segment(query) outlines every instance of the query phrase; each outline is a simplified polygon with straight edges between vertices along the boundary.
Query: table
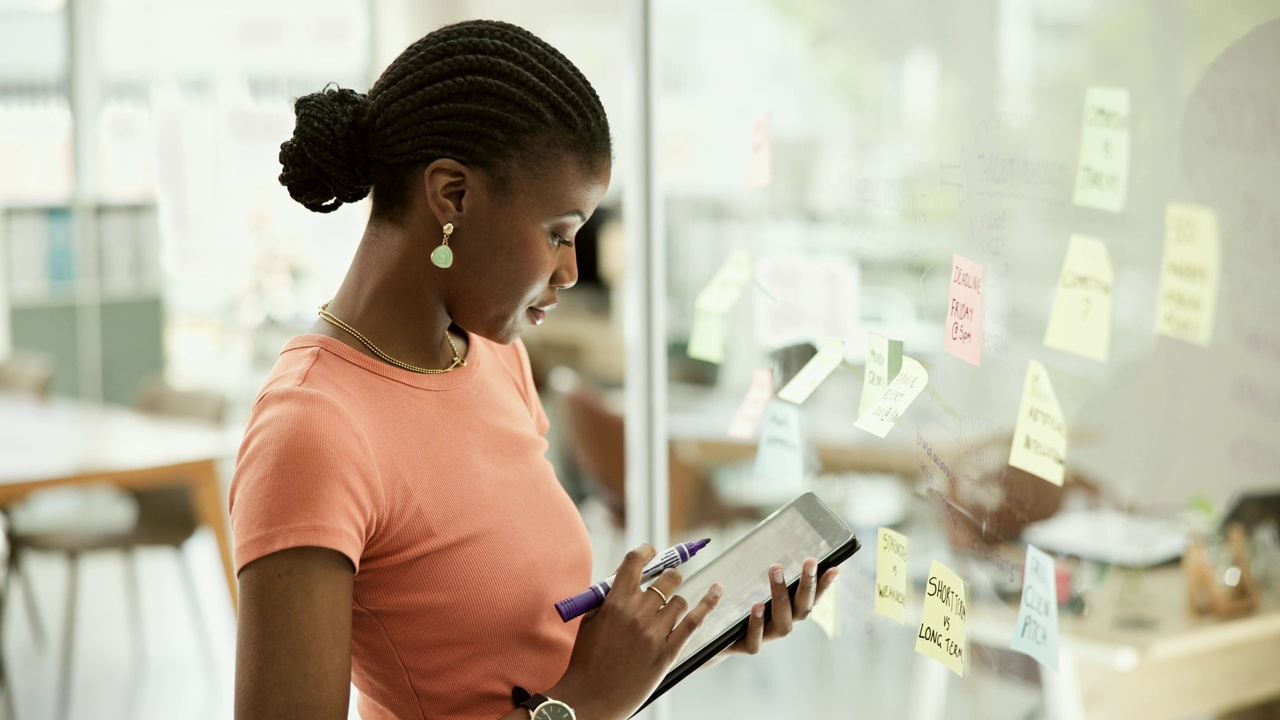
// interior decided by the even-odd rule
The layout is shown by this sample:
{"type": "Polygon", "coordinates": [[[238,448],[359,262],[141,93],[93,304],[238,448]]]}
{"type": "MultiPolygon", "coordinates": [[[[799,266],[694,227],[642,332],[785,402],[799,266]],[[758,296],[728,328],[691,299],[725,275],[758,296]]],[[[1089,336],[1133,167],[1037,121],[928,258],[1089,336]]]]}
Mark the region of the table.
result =
{"type": "Polygon", "coordinates": [[[233,606],[238,598],[229,534],[216,464],[219,460],[233,456],[239,437],[231,430],[196,421],[147,415],[127,408],[89,404],[61,398],[43,400],[0,393],[0,506],[11,504],[37,489],[108,482],[127,490],[184,484],[190,488],[197,520],[215,533],[233,606]]]}

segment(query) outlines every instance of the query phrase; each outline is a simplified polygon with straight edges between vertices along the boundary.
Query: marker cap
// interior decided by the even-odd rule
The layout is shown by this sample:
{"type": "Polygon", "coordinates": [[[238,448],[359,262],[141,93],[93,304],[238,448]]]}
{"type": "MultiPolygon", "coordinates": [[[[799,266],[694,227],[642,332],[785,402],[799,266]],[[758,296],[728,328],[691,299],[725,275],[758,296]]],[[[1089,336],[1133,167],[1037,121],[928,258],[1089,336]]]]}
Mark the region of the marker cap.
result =
{"type": "Polygon", "coordinates": [[[556,609],[563,621],[567,622],[600,606],[603,601],[597,591],[590,588],[584,591],[564,600],[560,601],[555,604],[556,609]]]}

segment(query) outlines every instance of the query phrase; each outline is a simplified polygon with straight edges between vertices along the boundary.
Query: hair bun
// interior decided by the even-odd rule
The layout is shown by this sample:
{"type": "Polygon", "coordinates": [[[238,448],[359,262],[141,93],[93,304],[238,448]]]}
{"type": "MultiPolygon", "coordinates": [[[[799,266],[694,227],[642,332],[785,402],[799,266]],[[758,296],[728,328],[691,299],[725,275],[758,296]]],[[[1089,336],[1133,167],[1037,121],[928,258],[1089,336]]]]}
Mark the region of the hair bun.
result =
{"type": "Polygon", "coordinates": [[[371,164],[366,145],[366,119],[369,104],[365,95],[335,85],[297,99],[294,108],[296,119],[292,138],[281,145],[279,159],[283,168],[278,181],[288,189],[291,197],[312,211],[325,213],[334,211],[344,203],[354,203],[366,197],[372,187],[371,164]]]}

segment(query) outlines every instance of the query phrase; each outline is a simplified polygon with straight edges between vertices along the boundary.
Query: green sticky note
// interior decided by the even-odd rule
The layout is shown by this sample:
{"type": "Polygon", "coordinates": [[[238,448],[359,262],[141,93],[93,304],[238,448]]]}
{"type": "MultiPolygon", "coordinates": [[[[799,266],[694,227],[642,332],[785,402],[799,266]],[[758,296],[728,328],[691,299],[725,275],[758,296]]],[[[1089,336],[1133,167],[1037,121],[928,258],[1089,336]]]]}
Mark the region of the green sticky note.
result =
{"type": "Polygon", "coordinates": [[[1086,93],[1084,109],[1079,161],[1073,198],[1075,205],[1117,212],[1123,209],[1126,201],[1130,158],[1130,101],[1128,88],[1100,87],[1089,87],[1086,93]]]}

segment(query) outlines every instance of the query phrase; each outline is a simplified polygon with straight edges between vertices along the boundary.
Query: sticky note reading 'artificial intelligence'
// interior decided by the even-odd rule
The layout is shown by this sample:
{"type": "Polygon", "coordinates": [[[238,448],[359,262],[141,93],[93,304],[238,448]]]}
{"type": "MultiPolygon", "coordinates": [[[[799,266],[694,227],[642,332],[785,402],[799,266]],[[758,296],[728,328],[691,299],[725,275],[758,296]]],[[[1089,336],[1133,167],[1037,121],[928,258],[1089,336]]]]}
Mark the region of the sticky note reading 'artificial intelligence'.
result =
{"type": "Polygon", "coordinates": [[[771,183],[771,141],[770,118],[769,113],[765,112],[756,117],[753,121],[745,186],[751,188],[765,188],[771,183]]]}
{"type": "Polygon", "coordinates": [[[1196,205],[1169,204],[1166,213],[1166,234],[1157,312],[1157,333],[1205,346],[1209,345],[1212,336],[1220,269],[1220,252],[1217,217],[1212,209],[1196,205]]]}
{"type": "Polygon", "coordinates": [[[875,333],[868,333],[865,367],[862,390],[859,405],[859,415],[865,414],[875,401],[881,397],[891,381],[901,369],[903,343],[898,340],[892,340],[875,333]]]}
{"type": "Polygon", "coordinates": [[[953,266],[950,285],[950,296],[945,327],[944,350],[974,365],[981,365],[982,323],[982,292],[983,266],[958,254],[953,256],[953,266]]]}
{"type": "Polygon", "coordinates": [[[965,626],[967,613],[964,584],[954,572],[938,561],[933,561],[930,569],[923,606],[923,613],[915,650],[940,662],[961,677],[965,674],[966,633],[965,626]]]}
{"type": "Polygon", "coordinates": [[[876,613],[889,617],[900,623],[904,623],[907,585],[907,559],[908,537],[893,530],[881,527],[877,534],[876,613]]]}
{"type": "Polygon", "coordinates": [[[750,386],[728,430],[729,437],[740,439],[750,439],[754,436],[767,405],[773,394],[773,371],[768,368],[754,370],[750,386]]]}
{"type": "Polygon", "coordinates": [[[1125,207],[1129,170],[1130,151],[1129,92],[1127,88],[1091,87],[1086,91],[1079,163],[1073,198],[1075,205],[1117,212],[1125,207]]]}
{"type": "Polygon", "coordinates": [[[1111,332],[1113,272],[1106,245],[1098,240],[1081,236],[1071,236],[1058,284],[1056,297],[1044,340],[1046,346],[1105,362],[1108,356],[1111,332]]]}
{"type": "Polygon", "coordinates": [[[705,288],[699,293],[695,306],[695,318],[688,345],[688,354],[690,358],[716,363],[723,362],[726,339],[726,316],[738,299],[746,283],[750,280],[751,262],[749,254],[745,251],[735,251],[726,260],[705,288]]]}
{"type": "Polygon", "coordinates": [[[903,356],[901,369],[882,395],[867,412],[859,416],[854,426],[880,437],[884,438],[927,384],[928,373],[917,361],[907,356],[903,356]]]}
{"type": "Polygon", "coordinates": [[[778,398],[797,404],[803,403],[822,382],[840,363],[844,357],[844,344],[842,340],[831,338],[824,338],[820,344],[820,349],[782,389],[778,393],[778,398]]]}
{"type": "Polygon", "coordinates": [[[840,590],[840,580],[838,578],[830,584],[811,612],[811,617],[830,639],[837,639],[840,635],[840,602],[839,598],[840,590]]]}
{"type": "Polygon", "coordinates": [[[1047,372],[1042,364],[1034,360],[1029,360],[1015,428],[1009,461],[1009,465],[1019,468],[1059,486],[1064,482],[1067,441],[1066,425],[1047,372]]]}
{"type": "Polygon", "coordinates": [[[1015,627],[1015,632],[1010,647],[1031,656],[1043,664],[1056,670],[1059,664],[1058,639],[1058,612],[1055,567],[1052,557],[1028,544],[1024,572],[1024,582],[1019,612],[1015,627]]]}

